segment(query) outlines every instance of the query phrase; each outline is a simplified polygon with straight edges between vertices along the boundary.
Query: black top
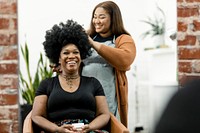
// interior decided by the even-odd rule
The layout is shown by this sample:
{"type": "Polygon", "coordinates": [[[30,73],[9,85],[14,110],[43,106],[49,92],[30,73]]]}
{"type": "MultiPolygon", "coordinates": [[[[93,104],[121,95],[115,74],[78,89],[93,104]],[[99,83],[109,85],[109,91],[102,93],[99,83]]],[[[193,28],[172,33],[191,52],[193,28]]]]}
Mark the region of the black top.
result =
{"type": "Polygon", "coordinates": [[[62,88],[58,79],[58,76],[55,77],[46,79],[42,81],[37,91],[36,92],[36,96],[41,95],[46,95],[48,96],[47,109],[47,116],[50,121],[54,122],[61,121],[65,119],[86,119],[90,121],[94,119],[95,118],[96,106],[95,96],[105,96],[102,86],[98,80],[96,78],[92,77],[87,77],[81,76],[80,84],[78,88],[75,92],[68,92],[62,89],[62,88]]]}
{"type": "Polygon", "coordinates": [[[114,37],[114,36],[105,37],[101,37],[99,34],[97,35],[93,38],[93,40],[101,43],[101,42],[112,41],[113,41],[114,37]]]}

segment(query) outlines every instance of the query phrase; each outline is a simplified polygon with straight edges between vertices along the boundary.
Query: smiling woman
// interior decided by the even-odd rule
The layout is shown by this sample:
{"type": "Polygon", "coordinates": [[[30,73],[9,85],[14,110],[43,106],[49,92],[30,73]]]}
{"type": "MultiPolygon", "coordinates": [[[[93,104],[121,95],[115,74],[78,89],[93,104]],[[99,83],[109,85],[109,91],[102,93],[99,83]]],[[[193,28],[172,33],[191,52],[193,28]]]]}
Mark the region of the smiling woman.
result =
{"type": "MultiPolygon", "coordinates": [[[[43,51],[41,44],[44,40],[45,31],[50,28],[54,24],[60,22],[64,22],[68,19],[72,19],[78,21],[87,31],[90,22],[92,10],[98,3],[102,2],[102,0],[84,0],[84,2],[81,0],[72,1],[60,0],[44,0],[40,1],[34,0],[18,0],[18,21],[19,29],[18,33],[19,37],[19,44],[23,44],[27,41],[30,49],[30,57],[35,57],[30,59],[30,65],[31,67],[30,72],[33,74],[35,69],[33,64],[37,64],[37,60],[34,58],[39,58],[40,52],[43,51]]],[[[176,13],[176,1],[172,0],[151,0],[147,1],[145,0],[141,0],[136,2],[131,0],[126,1],[126,3],[120,0],[114,0],[120,8],[123,18],[125,27],[133,37],[137,46],[137,51],[136,61],[132,64],[131,68],[127,73],[128,80],[129,86],[129,101],[131,101],[129,105],[129,120],[128,127],[132,132],[137,124],[142,124],[142,126],[147,127],[149,122],[147,118],[149,117],[145,110],[148,110],[148,107],[143,105],[148,105],[147,99],[141,99],[142,95],[139,96],[140,101],[137,107],[139,107],[139,111],[137,117],[133,114],[137,114],[136,105],[135,93],[136,89],[136,78],[132,75],[136,75],[135,66],[137,66],[137,74],[138,84],[146,80],[146,74],[149,73],[145,71],[148,66],[142,63],[145,61],[143,48],[152,40],[141,40],[140,36],[147,28],[144,24],[139,21],[147,16],[151,16],[156,8],[155,5],[156,1],[164,11],[166,15],[167,34],[169,30],[174,29],[176,30],[176,13]],[[166,9],[170,6],[170,10],[166,9]]],[[[139,85],[138,94],[146,94],[146,97],[148,97],[147,89],[141,89],[143,85],[139,85]]],[[[170,45],[175,43],[168,39],[167,35],[165,41],[170,45]]],[[[25,70],[23,62],[20,62],[20,69],[25,70]]],[[[20,60],[23,60],[21,54],[20,56],[20,60]]],[[[23,77],[26,78],[26,76],[23,77]]]]}
{"type": "Polygon", "coordinates": [[[46,31],[45,40],[43,44],[46,56],[50,59],[51,62],[55,64],[60,65],[61,72],[57,75],[53,77],[44,79],[40,84],[36,91],[36,95],[34,100],[32,112],[32,116],[33,123],[37,125],[40,131],[51,132],[77,132],[77,130],[84,132],[91,132],[97,130],[101,130],[106,133],[106,131],[102,130],[106,126],[110,119],[109,111],[102,85],[96,78],[83,76],[81,75],[80,71],[82,68],[81,61],[90,55],[90,46],[87,34],[81,25],[76,22],[72,20],[67,20],[65,23],[63,22],[54,25],[51,29],[46,31]],[[74,126],[74,123],[83,123],[83,126],[79,129],[74,126]]]}

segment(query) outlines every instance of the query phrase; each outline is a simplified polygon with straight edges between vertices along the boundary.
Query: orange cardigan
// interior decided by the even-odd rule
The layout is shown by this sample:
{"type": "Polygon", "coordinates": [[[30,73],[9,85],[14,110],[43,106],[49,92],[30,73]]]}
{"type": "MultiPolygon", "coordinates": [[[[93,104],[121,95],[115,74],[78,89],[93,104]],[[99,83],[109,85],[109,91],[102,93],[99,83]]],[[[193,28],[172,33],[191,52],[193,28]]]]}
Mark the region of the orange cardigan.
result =
{"type": "Polygon", "coordinates": [[[124,34],[123,34],[116,38],[115,44],[115,48],[104,45],[101,45],[100,49],[97,52],[115,68],[116,78],[116,89],[118,104],[118,108],[121,122],[127,127],[128,119],[128,83],[126,75],[126,71],[130,69],[130,67],[134,60],[136,55],[136,49],[134,41],[131,36],[124,34]]]}

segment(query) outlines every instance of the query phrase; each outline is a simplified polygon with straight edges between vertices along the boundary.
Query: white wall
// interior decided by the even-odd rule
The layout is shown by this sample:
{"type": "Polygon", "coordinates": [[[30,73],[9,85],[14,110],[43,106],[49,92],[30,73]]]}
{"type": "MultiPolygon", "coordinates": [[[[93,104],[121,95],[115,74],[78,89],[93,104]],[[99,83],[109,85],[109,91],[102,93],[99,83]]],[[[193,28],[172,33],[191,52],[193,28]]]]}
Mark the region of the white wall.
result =
{"type": "MultiPolygon", "coordinates": [[[[43,48],[42,43],[44,40],[45,31],[51,28],[55,24],[57,24],[62,21],[66,21],[68,19],[73,19],[84,25],[87,30],[91,17],[91,14],[93,9],[96,4],[102,1],[102,0],[53,0],[18,0],[18,19],[19,29],[19,44],[24,45],[25,40],[29,45],[31,54],[34,55],[34,59],[39,57],[39,52],[43,52],[43,48]]],[[[113,0],[118,4],[121,9],[122,15],[124,19],[124,24],[126,28],[132,35],[135,41],[138,51],[137,58],[140,58],[140,50],[148,44],[150,40],[141,40],[140,36],[143,31],[147,28],[145,24],[140,22],[140,20],[144,19],[148,16],[153,16],[155,13],[155,6],[156,2],[166,13],[167,25],[167,29],[169,32],[176,30],[176,0],[142,0],[138,1],[134,0],[128,0],[125,2],[121,0],[113,0]]],[[[33,61],[35,65],[35,60],[30,60],[33,61]]],[[[19,67],[23,67],[22,65],[19,67]]]]}

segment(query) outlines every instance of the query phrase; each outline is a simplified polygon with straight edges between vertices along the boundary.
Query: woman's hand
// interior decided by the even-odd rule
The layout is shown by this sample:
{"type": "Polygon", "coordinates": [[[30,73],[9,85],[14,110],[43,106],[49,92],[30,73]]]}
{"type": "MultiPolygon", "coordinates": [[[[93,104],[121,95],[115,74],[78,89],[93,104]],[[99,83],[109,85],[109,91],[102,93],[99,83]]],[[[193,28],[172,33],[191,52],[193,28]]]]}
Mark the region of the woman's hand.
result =
{"type": "Polygon", "coordinates": [[[94,43],[93,39],[88,35],[89,44],[93,47],[93,43],[94,43]]]}
{"type": "Polygon", "coordinates": [[[74,131],[74,126],[73,125],[65,124],[59,127],[58,128],[57,132],[60,133],[76,133],[75,129],[74,131]]]}
{"type": "Polygon", "coordinates": [[[89,43],[94,49],[98,51],[100,48],[102,44],[96,41],[94,41],[88,34],[89,43]]]}
{"type": "Polygon", "coordinates": [[[82,132],[80,133],[86,133],[90,131],[91,131],[89,124],[85,124],[81,129],[82,129],[82,132]]]}

